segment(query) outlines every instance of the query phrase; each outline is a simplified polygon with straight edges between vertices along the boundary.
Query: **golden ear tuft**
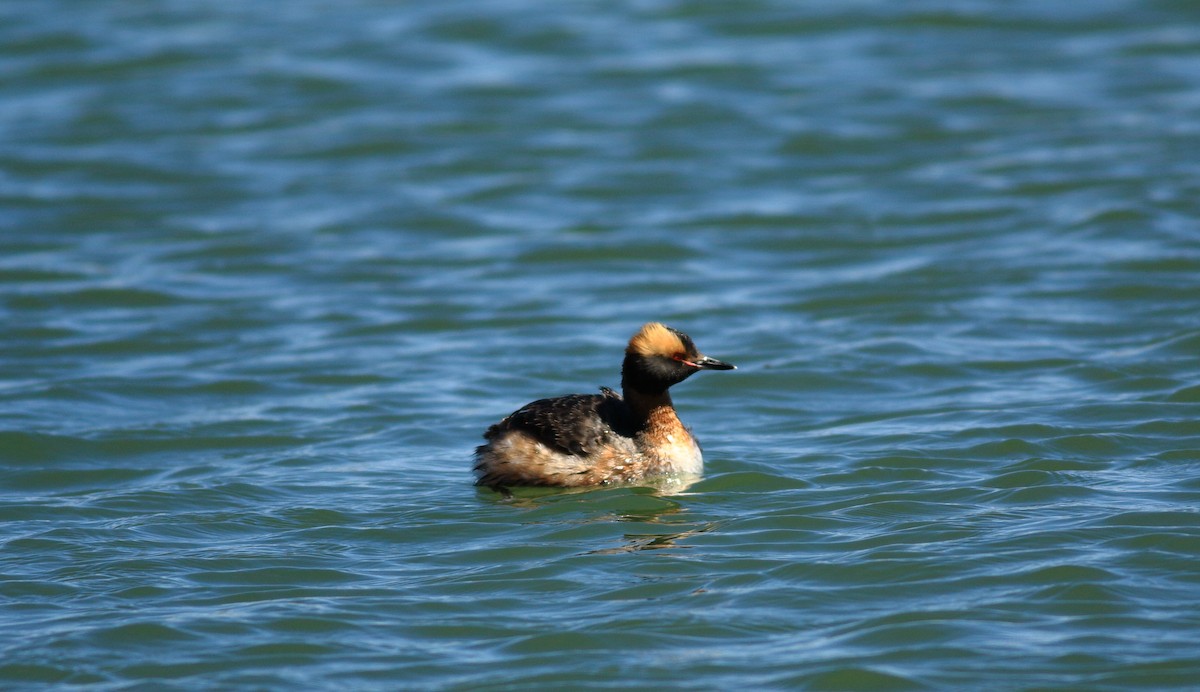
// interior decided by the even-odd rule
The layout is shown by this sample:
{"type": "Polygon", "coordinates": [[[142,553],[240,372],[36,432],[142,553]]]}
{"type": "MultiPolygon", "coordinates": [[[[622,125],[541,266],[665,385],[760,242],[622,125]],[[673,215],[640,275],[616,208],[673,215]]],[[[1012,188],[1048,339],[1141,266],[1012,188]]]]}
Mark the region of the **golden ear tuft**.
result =
{"type": "Polygon", "coordinates": [[[627,348],[627,353],[635,353],[642,356],[671,356],[685,351],[684,345],[678,336],[663,324],[656,322],[651,322],[644,325],[631,339],[627,348]]]}

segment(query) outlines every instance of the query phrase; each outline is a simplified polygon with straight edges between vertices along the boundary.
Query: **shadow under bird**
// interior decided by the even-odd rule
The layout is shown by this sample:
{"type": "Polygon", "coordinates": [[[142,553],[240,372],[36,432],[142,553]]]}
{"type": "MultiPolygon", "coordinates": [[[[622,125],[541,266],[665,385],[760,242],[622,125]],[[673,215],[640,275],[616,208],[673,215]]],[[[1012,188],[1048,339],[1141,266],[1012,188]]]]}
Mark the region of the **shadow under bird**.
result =
{"type": "Polygon", "coordinates": [[[700,354],[689,335],[655,321],[644,325],[628,342],[623,363],[621,384],[623,396],[604,386],[599,394],[577,394],[533,401],[490,427],[483,436],[488,441],[475,450],[477,485],[498,488],[514,486],[550,486],[571,487],[634,483],[643,479],[699,477],[703,467],[701,449],[688,429],[679,420],[668,390],[700,370],[734,370],[734,365],[700,354]]]}

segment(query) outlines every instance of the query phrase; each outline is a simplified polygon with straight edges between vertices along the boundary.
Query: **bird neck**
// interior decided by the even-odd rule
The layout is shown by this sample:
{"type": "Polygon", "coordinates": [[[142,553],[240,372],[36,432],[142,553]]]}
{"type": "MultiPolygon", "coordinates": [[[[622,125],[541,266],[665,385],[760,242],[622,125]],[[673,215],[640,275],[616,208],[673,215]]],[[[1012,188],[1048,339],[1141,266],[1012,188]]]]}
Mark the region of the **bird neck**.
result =
{"type": "Polygon", "coordinates": [[[673,403],[668,391],[664,389],[660,392],[648,393],[627,386],[623,388],[624,399],[640,426],[644,426],[650,419],[667,415],[675,416],[673,403]]]}

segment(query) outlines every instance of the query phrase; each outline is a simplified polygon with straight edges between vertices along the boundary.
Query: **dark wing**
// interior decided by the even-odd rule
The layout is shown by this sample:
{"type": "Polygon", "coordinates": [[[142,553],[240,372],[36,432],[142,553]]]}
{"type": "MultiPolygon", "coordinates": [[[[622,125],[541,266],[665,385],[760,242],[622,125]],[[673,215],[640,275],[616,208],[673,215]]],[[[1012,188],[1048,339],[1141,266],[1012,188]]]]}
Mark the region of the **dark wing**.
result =
{"type": "Polygon", "coordinates": [[[528,404],[491,427],[483,434],[486,439],[493,440],[512,430],[523,431],[549,447],[565,453],[582,456],[597,452],[614,434],[630,436],[626,407],[620,395],[607,388],[602,388],[602,394],[594,395],[579,394],[539,400],[528,404]]]}

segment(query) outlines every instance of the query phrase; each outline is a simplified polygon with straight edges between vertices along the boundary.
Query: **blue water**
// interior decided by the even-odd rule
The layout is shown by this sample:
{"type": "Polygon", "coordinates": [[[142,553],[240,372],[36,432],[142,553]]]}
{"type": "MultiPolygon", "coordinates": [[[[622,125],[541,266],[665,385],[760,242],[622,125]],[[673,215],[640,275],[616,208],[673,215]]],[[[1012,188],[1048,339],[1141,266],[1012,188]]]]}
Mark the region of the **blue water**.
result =
{"type": "Polygon", "coordinates": [[[1200,671],[1200,5],[1188,1],[792,3],[781,0],[542,3],[93,2],[15,0],[0,7],[0,688],[132,689],[1195,689],[1200,671]],[[471,452],[486,426],[532,399],[617,385],[623,343],[646,320],[665,320],[738,371],[696,376],[674,391],[681,416],[705,446],[706,478],[680,493],[636,488],[498,493],[472,487],[471,452]]]}

